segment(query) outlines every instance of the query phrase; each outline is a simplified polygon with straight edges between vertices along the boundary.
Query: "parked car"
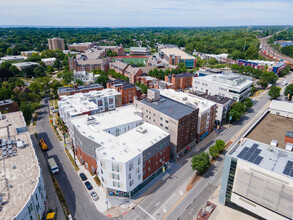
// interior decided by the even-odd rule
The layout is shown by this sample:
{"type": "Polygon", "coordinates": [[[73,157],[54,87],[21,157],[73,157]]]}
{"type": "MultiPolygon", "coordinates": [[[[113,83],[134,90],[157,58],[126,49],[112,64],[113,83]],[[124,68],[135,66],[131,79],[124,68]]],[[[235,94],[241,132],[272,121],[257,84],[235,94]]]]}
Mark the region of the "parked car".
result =
{"type": "Polygon", "coordinates": [[[90,192],[92,193],[90,194],[93,200],[96,201],[100,198],[99,197],[95,191],[92,191],[94,192],[90,192]]]}
{"type": "Polygon", "coordinates": [[[87,176],[83,173],[80,173],[79,175],[82,180],[82,181],[86,181],[87,180],[87,176]]]}
{"type": "Polygon", "coordinates": [[[87,182],[86,180],[85,185],[88,190],[92,190],[93,188],[90,182],[88,180],[87,182]]]}
{"type": "Polygon", "coordinates": [[[52,106],[50,106],[50,109],[53,110],[55,108],[52,106]]]}
{"type": "Polygon", "coordinates": [[[58,112],[58,109],[55,109],[51,112],[56,113],[58,112]]]}

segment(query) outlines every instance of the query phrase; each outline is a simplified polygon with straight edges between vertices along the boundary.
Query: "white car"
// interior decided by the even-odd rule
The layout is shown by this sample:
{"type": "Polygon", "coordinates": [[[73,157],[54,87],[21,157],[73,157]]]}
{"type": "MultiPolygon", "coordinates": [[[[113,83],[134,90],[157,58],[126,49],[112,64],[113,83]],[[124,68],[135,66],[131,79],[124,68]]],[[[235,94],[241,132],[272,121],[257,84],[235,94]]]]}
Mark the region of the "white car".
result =
{"type": "Polygon", "coordinates": [[[93,200],[96,201],[100,198],[99,197],[95,191],[92,191],[94,192],[90,192],[92,193],[90,194],[93,200]]]}
{"type": "Polygon", "coordinates": [[[289,83],[286,81],[285,81],[281,84],[284,86],[285,86],[289,83]]]}
{"type": "Polygon", "coordinates": [[[51,112],[56,113],[58,112],[58,109],[55,109],[51,112]]]}

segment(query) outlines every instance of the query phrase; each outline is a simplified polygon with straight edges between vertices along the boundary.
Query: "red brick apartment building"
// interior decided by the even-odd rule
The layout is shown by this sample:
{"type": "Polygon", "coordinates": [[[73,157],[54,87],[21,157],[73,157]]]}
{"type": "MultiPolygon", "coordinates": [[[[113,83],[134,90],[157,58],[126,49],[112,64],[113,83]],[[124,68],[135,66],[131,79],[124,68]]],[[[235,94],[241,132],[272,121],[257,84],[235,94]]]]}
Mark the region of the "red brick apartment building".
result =
{"type": "Polygon", "coordinates": [[[116,59],[115,61],[109,64],[109,68],[114,70],[114,71],[123,75],[124,75],[125,71],[128,67],[129,65],[121,61],[116,59]]]}
{"type": "Polygon", "coordinates": [[[142,76],[143,76],[143,72],[140,68],[131,66],[128,66],[125,71],[124,74],[124,76],[129,78],[129,82],[135,84],[133,83],[137,82],[137,77],[142,76]]]}
{"type": "Polygon", "coordinates": [[[115,89],[116,90],[122,94],[122,104],[132,103],[134,102],[134,98],[136,95],[137,99],[140,99],[141,97],[141,89],[137,87],[133,84],[127,82],[120,79],[116,80],[107,82],[107,88],[115,89]]]}
{"type": "Polygon", "coordinates": [[[193,77],[196,77],[196,75],[192,73],[182,73],[180,74],[170,74],[167,76],[165,76],[165,81],[173,84],[174,85],[174,89],[176,90],[180,89],[185,90],[187,88],[193,87],[192,86],[193,77]]]}
{"type": "Polygon", "coordinates": [[[162,150],[150,158],[146,160],[143,161],[143,179],[145,179],[151,175],[161,167],[165,164],[164,163],[168,162],[170,158],[170,151],[171,147],[169,145],[168,147],[162,150]]]}
{"type": "Polygon", "coordinates": [[[17,102],[12,101],[14,100],[7,99],[9,100],[4,100],[0,101],[0,112],[9,112],[7,113],[18,111],[18,106],[17,102]]]}

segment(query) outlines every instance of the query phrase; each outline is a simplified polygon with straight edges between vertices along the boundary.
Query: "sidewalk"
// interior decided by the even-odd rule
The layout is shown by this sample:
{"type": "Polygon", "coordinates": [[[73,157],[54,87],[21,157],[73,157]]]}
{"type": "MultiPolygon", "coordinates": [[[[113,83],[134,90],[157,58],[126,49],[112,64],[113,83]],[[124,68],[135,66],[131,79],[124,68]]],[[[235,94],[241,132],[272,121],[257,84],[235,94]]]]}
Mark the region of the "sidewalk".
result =
{"type": "Polygon", "coordinates": [[[221,184],[212,195],[212,198],[208,200],[217,206],[216,208],[210,217],[209,220],[223,220],[221,219],[229,220],[236,220],[234,219],[241,220],[255,220],[255,218],[251,216],[237,210],[231,208],[227,206],[225,206],[218,202],[219,199],[219,195],[221,184]]]}

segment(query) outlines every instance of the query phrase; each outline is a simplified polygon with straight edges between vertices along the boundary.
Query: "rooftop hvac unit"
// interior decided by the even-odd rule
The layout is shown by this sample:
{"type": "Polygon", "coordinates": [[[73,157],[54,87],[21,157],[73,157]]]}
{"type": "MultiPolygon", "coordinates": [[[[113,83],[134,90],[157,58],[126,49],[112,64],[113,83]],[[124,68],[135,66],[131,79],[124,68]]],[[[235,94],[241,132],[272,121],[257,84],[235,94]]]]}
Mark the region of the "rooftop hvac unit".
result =
{"type": "Polygon", "coordinates": [[[147,132],[147,129],[142,127],[139,127],[135,130],[138,132],[143,134],[147,132]]]}

